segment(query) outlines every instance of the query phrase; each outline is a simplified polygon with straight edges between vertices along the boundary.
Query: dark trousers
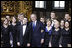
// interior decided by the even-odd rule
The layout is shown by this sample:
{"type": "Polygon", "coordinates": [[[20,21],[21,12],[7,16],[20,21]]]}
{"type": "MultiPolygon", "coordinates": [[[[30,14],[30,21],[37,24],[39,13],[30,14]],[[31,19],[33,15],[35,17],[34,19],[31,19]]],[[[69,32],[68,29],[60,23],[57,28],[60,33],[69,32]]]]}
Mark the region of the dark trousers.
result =
{"type": "Polygon", "coordinates": [[[41,47],[45,47],[44,44],[45,43],[41,44],[41,47]]]}
{"type": "Polygon", "coordinates": [[[59,47],[59,43],[57,42],[53,43],[52,42],[52,47],[59,47]]]}
{"type": "Polygon", "coordinates": [[[10,44],[8,43],[3,43],[3,47],[10,47],[10,44]]]}
{"type": "Polygon", "coordinates": [[[22,45],[21,43],[21,47],[27,47],[27,41],[23,40],[22,45]]]}
{"type": "Polygon", "coordinates": [[[17,42],[13,42],[13,47],[17,47],[17,42]]]}
{"type": "Polygon", "coordinates": [[[17,43],[16,36],[13,36],[13,47],[17,47],[17,43]]]}
{"type": "Polygon", "coordinates": [[[67,47],[67,44],[62,44],[62,47],[67,47]]]}
{"type": "Polygon", "coordinates": [[[51,39],[51,36],[47,36],[49,37],[46,37],[44,42],[44,46],[47,47],[49,46],[49,43],[51,39]]]}
{"type": "Polygon", "coordinates": [[[32,47],[41,47],[41,44],[38,44],[32,43],[32,47]]]}
{"type": "Polygon", "coordinates": [[[37,42],[36,40],[32,40],[31,44],[33,48],[34,47],[41,47],[41,43],[39,41],[37,42]]]}

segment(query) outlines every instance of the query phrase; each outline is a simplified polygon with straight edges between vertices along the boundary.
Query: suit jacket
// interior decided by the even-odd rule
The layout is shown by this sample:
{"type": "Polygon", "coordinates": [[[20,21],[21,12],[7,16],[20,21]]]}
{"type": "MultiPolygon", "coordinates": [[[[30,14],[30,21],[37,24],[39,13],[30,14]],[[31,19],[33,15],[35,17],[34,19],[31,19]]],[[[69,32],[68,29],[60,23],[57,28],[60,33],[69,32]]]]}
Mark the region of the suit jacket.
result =
{"type": "Polygon", "coordinates": [[[42,23],[43,22],[37,21],[36,24],[35,30],[33,32],[32,22],[30,23],[28,27],[29,29],[28,28],[29,32],[29,41],[27,42],[32,43],[33,41],[31,40],[34,40],[34,42],[39,43],[40,43],[41,39],[43,38],[44,40],[44,31],[42,33],[41,30],[44,30],[44,27],[42,23]]]}
{"type": "Polygon", "coordinates": [[[21,25],[21,22],[19,21],[17,21],[17,26],[21,25]]]}
{"type": "Polygon", "coordinates": [[[26,44],[28,40],[27,37],[28,39],[28,26],[26,26],[26,28],[24,36],[23,35],[23,25],[19,25],[17,31],[17,42],[20,42],[21,46],[22,44],[26,44]]]}

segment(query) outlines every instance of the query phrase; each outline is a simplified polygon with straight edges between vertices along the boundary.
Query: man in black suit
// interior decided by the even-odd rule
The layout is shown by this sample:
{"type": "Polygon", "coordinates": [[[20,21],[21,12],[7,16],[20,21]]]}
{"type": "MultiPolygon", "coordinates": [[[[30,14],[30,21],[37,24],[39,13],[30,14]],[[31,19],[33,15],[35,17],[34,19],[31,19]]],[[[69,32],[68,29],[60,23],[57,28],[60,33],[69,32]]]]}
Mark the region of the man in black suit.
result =
{"type": "Polygon", "coordinates": [[[32,21],[29,25],[29,44],[28,42],[27,46],[37,47],[41,47],[41,45],[44,41],[44,28],[42,22],[38,21],[37,20],[36,14],[31,14],[31,19],[32,21]]]}
{"type": "Polygon", "coordinates": [[[27,19],[25,18],[24,18],[22,23],[24,24],[18,26],[18,30],[17,37],[17,45],[21,47],[26,47],[27,46],[27,42],[28,38],[27,40],[28,36],[28,29],[27,25],[28,27],[27,23],[27,19]]]}

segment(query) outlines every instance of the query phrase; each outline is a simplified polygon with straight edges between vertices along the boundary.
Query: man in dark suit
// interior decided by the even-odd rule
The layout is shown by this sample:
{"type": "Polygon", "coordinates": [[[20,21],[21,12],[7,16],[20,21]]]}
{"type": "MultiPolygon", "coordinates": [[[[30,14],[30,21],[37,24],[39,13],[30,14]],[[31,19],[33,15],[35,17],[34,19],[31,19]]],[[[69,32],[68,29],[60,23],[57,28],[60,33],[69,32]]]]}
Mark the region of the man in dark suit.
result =
{"type": "Polygon", "coordinates": [[[28,36],[28,30],[27,23],[27,19],[25,18],[24,17],[23,24],[18,26],[18,30],[17,37],[17,45],[21,47],[26,47],[27,45],[28,38],[27,40],[28,36]]]}
{"type": "Polygon", "coordinates": [[[36,14],[31,14],[31,19],[32,21],[29,25],[29,44],[28,42],[27,46],[37,47],[41,47],[41,45],[44,41],[44,28],[42,22],[38,21],[37,20],[36,14]]]}

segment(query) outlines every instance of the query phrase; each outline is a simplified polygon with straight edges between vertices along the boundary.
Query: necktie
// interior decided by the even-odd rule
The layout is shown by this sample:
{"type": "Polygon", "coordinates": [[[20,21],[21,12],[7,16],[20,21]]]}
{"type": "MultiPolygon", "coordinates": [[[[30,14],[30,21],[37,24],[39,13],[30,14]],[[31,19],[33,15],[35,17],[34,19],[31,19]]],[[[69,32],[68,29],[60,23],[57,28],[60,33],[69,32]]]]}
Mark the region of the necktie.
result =
{"type": "Polygon", "coordinates": [[[33,22],[33,32],[35,29],[35,22],[33,22]]]}

